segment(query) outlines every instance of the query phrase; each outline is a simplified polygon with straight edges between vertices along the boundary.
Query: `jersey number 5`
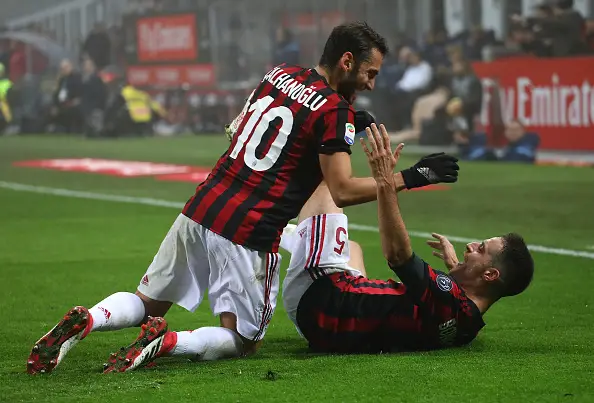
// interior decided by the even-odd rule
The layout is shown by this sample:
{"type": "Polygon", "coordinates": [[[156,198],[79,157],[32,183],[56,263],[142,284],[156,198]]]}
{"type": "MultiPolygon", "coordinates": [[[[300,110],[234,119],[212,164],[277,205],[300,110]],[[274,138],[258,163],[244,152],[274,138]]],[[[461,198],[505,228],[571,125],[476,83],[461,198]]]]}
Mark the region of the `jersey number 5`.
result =
{"type": "Polygon", "coordinates": [[[336,242],[338,246],[334,248],[334,250],[338,255],[342,255],[345,245],[345,241],[341,239],[341,235],[347,235],[347,233],[346,229],[342,227],[338,227],[336,231],[336,242]]]}
{"type": "Polygon", "coordinates": [[[248,110],[249,113],[253,112],[248,121],[239,135],[235,146],[230,155],[231,158],[236,159],[240,152],[245,147],[244,163],[254,171],[265,171],[274,166],[287,142],[288,137],[292,130],[294,118],[290,109],[284,106],[278,106],[271,109],[264,113],[274,100],[272,96],[265,96],[252,104],[248,110]],[[256,157],[256,148],[261,145],[264,135],[269,128],[271,122],[279,117],[282,121],[276,137],[267,153],[261,158],[256,157]]]}

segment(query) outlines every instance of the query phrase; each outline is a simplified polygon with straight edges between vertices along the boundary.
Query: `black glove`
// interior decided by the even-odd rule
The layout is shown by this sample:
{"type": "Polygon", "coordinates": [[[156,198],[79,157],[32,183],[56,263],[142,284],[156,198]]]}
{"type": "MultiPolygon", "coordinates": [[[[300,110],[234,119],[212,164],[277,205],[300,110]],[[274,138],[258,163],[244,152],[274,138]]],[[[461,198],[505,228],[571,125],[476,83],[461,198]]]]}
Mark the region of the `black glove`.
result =
{"type": "Polygon", "coordinates": [[[371,126],[371,124],[376,122],[373,116],[368,112],[363,110],[355,112],[355,133],[359,133],[365,131],[366,128],[371,126]]]}
{"type": "Polygon", "coordinates": [[[423,187],[431,184],[442,183],[455,183],[458,179],[458,175],[459,167],[457,163],[458,159],[442,152],[443,153],[432,154],[422,157],[415,165],[408,169],[401,171],[406,188],[409,189],[423,187]]]}

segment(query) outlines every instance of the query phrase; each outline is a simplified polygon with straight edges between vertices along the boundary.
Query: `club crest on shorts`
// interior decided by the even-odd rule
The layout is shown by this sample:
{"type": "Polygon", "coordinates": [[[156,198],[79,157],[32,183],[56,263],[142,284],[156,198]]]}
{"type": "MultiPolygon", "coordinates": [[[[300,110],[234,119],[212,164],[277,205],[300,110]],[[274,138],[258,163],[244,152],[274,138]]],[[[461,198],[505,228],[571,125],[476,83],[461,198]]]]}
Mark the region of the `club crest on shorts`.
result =
{"type": "Polygon", "coordinates": [[[437,276],[436,281],[437,285],[439,289],[445,292],[448,292],[452,290],[453,286],[451,279],[448,277],[441,274],[437,276]]]}
{"type": "Polygon", "coordinates": [[[355,127],[354,125],[350,123],[346,123],[345,128],[345,134],[344,138],[345,142],[349,145],[353,145],[354,144],[355,136],[355,127]]]}

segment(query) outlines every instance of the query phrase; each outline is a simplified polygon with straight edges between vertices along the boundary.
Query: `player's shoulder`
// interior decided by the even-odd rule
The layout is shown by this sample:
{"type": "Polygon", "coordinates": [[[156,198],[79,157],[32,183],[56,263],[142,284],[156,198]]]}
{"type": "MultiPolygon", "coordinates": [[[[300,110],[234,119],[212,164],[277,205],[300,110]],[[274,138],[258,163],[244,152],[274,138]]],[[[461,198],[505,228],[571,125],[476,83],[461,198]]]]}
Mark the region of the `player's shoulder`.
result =
{"type": "Polygon", "coordinates": [[[337,111],[350,111],[351,116],[354,116],[354,110],[350,104],[339,94],[331,87],[323,76],[319,74],[315,68],[304,68],[300,66],[292,65],[282,64],[275,67],[266,74],[262,81],[260,93],[266,93],[275,89],[275,92],[284,103],[295,103],[303,105],[313,113],[306,118],[317,120],[321,116],[326,116],[337,111]]]}
{"type": "Polygon", "coordinates": [[[455,280],[455,279],[446,273],[432,268],[432,266],[425,262],[430,277],[432,281],[439,290],[445,293],[449,293],[455,297],[459,298],[465,295],[463,290],[455,280]]]}
{"type": "Polygon", "coordinates": [[[335,91],[329,87],[319,90],[319,93],[326,99],[326,103],[320,108],[319,113],[320,114],[327,117],[332,115],[339,114],[347,114],[354,119],[355,111],[352,105],[348,102],[339,94],[335,91]]]}
{"type": "Polygon", "coordinates": [[[276,66],[269,70],[263,77],[262,81],[269,81],[282,80],[283,77],[290,76],[297,77],[295,76],[307,75],[308,69],[298,65],[293,65],[285,63],[276,66]]]}

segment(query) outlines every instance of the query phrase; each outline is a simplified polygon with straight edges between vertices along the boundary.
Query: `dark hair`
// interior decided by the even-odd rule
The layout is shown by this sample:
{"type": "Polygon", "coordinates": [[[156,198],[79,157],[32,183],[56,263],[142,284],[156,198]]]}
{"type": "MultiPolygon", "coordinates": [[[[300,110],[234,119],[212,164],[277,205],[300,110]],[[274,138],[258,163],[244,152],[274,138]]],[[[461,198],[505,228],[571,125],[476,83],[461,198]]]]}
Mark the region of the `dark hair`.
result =
{"type": "Polygon", "coordinates": [[[353,55],[357,64],[369,59],[372,50],[377,49],[382,55],[386,55],[388,51],[386,40],[365,22],[352,22],[336,26],[331,33],[325,45],[324,50],[319,63],[322,66],[334,68],[344,53],[351,52],[353,55]]]}
{"type": "Polygon", "coordinates": [[[532,280],[534,272],[534,261],[523,238],[519,235],[515,233],[510,233],[503,236],[503,248],[494,258],[493,264],[500,272],[500,277],[496,285],[498,297],[502,297],[518,295],[528,287],[532,280]]]}
{"type": "Polygon", "coordinates": [[[434,75],[433,76],[429,87],[432,92],[440,88],[445,88],[450,89],[452,80],[452,77],[448,70],[444,66],[444,68],[437,67],[434,75]]]}

